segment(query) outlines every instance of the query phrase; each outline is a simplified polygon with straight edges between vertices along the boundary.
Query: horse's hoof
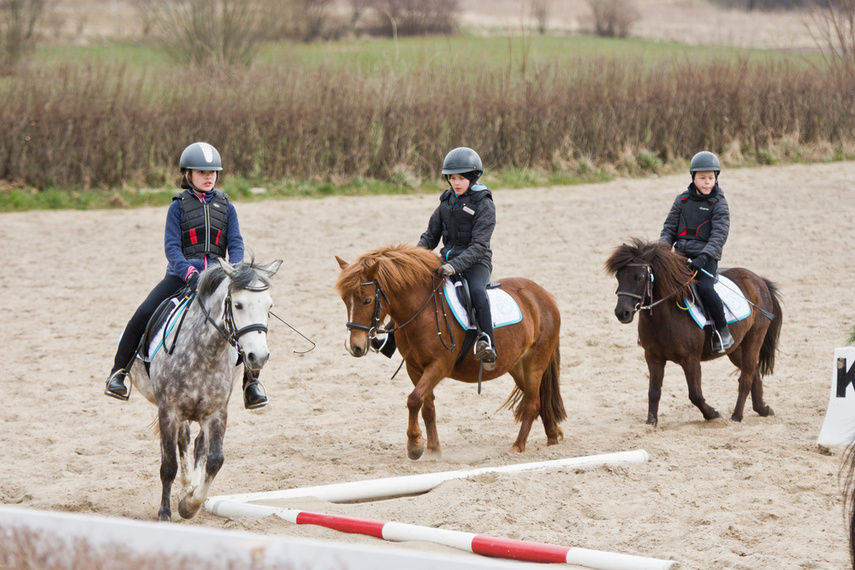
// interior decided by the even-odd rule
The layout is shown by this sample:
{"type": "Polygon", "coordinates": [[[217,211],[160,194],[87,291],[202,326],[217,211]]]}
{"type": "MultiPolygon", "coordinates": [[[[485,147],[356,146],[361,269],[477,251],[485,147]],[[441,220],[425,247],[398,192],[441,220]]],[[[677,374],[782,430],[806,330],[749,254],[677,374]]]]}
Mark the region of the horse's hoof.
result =
{"type": "Polygon", "coordinates": [[[735,414],[734,413],[731,417],[731,420],[735,422],[741,422],[742,420],[742,416],[738,416],[735,414]]]}
{"type": "Polygon", "coordinates": [[[160,509],[158,513],[158,519],[159,521],[166,522],[170,521],[171,515],[171,511],[167,509],[160,509]]]}
{"type": "Polygon", "coordinates": [[[762,411],[758,411],[758,414],[762,417],[774,416],[775,414],[771,407],[767,406],[765,406],[765,407],[762,411]]]}
{"type": "Polygon", "coordinates": [[[647,421],[646,422],[647,425],[650,425],[655,428],[658,424],[658,418],[652,417],[648,417],[647,421]]]}
{"type": "Polygon", "coordinates": [[[198,506],[194,509],[191,510],[187,508],[186,501],[186,497],[181,499],[178,510],[181,517],[185,519],[189,519],[194,517],[198,512],[199,508],[198,506]]]}
{"type": "Polygon", "coordinates": [[[409,459],[413,460],[417,460],[421,458],[426,448],[422,447],[417,449],[408,449],[407,454],[409,459]]]}

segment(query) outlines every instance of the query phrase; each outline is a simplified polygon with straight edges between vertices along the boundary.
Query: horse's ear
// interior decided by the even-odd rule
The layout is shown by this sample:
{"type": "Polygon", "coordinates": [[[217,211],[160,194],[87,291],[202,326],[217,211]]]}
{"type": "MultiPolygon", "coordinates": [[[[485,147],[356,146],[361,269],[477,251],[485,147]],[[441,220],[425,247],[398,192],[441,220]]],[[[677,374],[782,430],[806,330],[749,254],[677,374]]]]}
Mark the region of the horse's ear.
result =
{"type": "Polygon", "coordinates": [[[235,271],[234,266],[225,261],[223,258],[218,258],[218,262],[219,262],[221,267],[226,274],[230,279],[234,277],[235,271]]]}
{"type": "Polygon", "coordinates": [[[349,263],[348,263],[336,255],[335,258],[337,261],[341,269],[344,270],[348,267],[349,267],[349,263]]]}
{"type": "Polygon", "coordinates": [[[379,269],[380,264],[375,261],[372,265],[366,267],[365,274],[368,281],[375,281],[377,273],[379,269]]]}
{"type": "Polygon", "coordinates": [[[269,276],[273,276],[278,270],[283,262],[283,260],[276,260],[263,269],[269,276]]]}

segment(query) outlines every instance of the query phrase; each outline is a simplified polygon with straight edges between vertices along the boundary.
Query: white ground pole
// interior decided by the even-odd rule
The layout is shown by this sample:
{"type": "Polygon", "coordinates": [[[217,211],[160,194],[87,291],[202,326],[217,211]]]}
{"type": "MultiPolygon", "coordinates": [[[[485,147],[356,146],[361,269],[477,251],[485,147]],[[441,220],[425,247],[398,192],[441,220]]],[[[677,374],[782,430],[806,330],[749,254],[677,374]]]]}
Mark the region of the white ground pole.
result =
{"type": "Polygon", "coordinates": [[[284,520],[297,524],[313,524],[345,532],[363,534],[391,541],[421,540],[489,556],[537,562],[559,562],[580,565],[600,570],[666,570],[676,562],[671,561],[578,548],[506,539],[477,534],[391,522],[376,521],[253,504],[248,504],[254,501],[273,500],[301,497],[313,497],[331,502],[386,498],[424,493],[445,481],[477,476],[486,473],[513,473],[563,467],[582,467],[642,463],[649,460],[649,455],[643,449],[630,452],[624,452],[523,464],[401,477],[251,494],[214,497],[208,499],[204,507],[215,515],[231,517],[275,515],[284,520]]]}
{"type": "Polygon", "coordinates": [[[649,461],[649,454],[644,450],[630,451],[503,466],[479,468],[465,471],[452,471],[361,481],[265,492],[209,497],[203,506],[206,510],[218,516],[218,504],[225,501],[247,503],[252,502],[312,497],[329,502],[348,502],[422,494],[427,492],[444,482],[456,479],[465,479],[488,473],[515,473],[568,467],[573,468],[642,463],[649,461]]]}
{"type": "Polygon", "coordinates": [[[66,570],[70,568],[159,568],[163,570],[186,570],[191,567],[209,570],[233,570],[237,568],[253,568],[259,570],[490,570],[542,570],[543,565],[480,557],[467,557],[442,553],[396,549],[290,537],[280,537],[170,523],[141,521],[111,517],[43,511],[0,506],[0,560],[42,570],[66,570]]]}
{"type": "Polygon", "coordinates": [[[855,440],[855,347],[843,347],[834,349],[834,358],[832,364],[831,387],[827,412],[817,442],[818,444],[833,445],[847,445],[855,440]]]}

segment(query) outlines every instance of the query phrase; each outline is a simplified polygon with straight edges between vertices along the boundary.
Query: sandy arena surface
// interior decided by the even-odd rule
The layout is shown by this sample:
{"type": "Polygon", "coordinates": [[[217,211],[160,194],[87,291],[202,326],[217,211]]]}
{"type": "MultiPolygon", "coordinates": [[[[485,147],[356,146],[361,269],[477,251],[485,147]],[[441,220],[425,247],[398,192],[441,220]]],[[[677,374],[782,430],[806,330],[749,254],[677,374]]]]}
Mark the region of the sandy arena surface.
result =
{"type": "MultiPolygon", "coordinates": [[[[855,313],[852,278],[855,219],[851,187],[855,162],[726,170],[720,179],[730,204],[733,224],[722,265],[747,267],[777,283],[783,295],[784,322],[775,372],[765,380],[766,399],[777,415],[762,419],[748,408],[742,424],[728,420],[737,396],[735,368],[722,359],[703,365],[705,397],[724,417],[707,422],[689,401],[681,370],[667,366],[658,429],[646,425],[647,373],[634,325],[622,325],[613,317],[615,281],[604,273],[603,263],[613,248],[631,236],[655,239],[673,198],[689,181],[686,175],[547,189],[495,190],[499,224],[493,238],[495,278],[524,275],[555,293],[562,312],[562,392],[568,412],[563,443],[547,448],[541,423],[534,424],[525,455],[508,452],[518,430],[509,411],[496,412],[513,388],[509,375],[485,384],[479,396],[474,385],[445,380],[436,391],[442,459],[411,461],[405,455],[406,397],[412,387],[403,373],[390,380],[400,361],[373,354],[356,360],[344,350],[346,312],[333,287],[339,271],[334,254],[352,262],[359,254],[389,243],[415,243],[437,201],[437,195],[274,201],[236,204],[246,242],[260,261],[285,260],[272,288],[277,313],[318,343],[314,352],[298,355],[308,344],[282,324],[271,324],[271,360],[262,374],[272,403],[260,411],[244,411],[239,393],[231,401],[225,465],[213,485],[214,496],[645,449],[652,461],[639,465],[489,476],[447,483],[422,496],[357,504],[291,500],[292,507],[673,560],[685,569],[843,568],[848,560],[837,474],[842,448],[816,445],[828,402],[834,347],[845,346],[855,313]]],[[[4,348],[0,504],[155,521],[159,500],[159,444],[149,427],[156,409],[135,392],[128,403],[102,395],[117,337],[129,316],[164,272],[162,238],[166,207],[133,210],[39,212],[0,214],[3,239],[11,255],[0,277],[0,299],[4,313],[0,343],[4,348]]],[[[409,543],[398,544],[270,519],[225,519],[203,513],[181,524],[456,553],[444,547],[409,543]]]]}

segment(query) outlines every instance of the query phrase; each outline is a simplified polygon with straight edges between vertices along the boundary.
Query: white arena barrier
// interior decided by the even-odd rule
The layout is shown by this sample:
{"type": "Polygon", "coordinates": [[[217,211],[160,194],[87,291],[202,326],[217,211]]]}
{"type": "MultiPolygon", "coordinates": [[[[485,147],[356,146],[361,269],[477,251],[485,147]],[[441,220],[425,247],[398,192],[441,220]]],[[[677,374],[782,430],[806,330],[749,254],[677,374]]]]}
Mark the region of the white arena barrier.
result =
{"type": "Polygon", "coordinates": [[[835,348],[829,402],[825,418],[817,442],[818,444],[833,445],[843,445],[851,443],[855,437],[855,347],[835,348]]]}
{"type": "Polygon", "coordinates": [[[290,570],[438,570],[543,570],[542,565],[424,551],[413,551],[290,537],[278,537],[180,524],[142,521],[100,516],[42,511],[0,506],[0,560],[9,564],[8,568],[38,568],[42,570],[66,570],[70,568],[158,568],[162,570],[185,570],[189,568],[204,568],[208,570],[232,570],[239,568],[290,570]]]}

